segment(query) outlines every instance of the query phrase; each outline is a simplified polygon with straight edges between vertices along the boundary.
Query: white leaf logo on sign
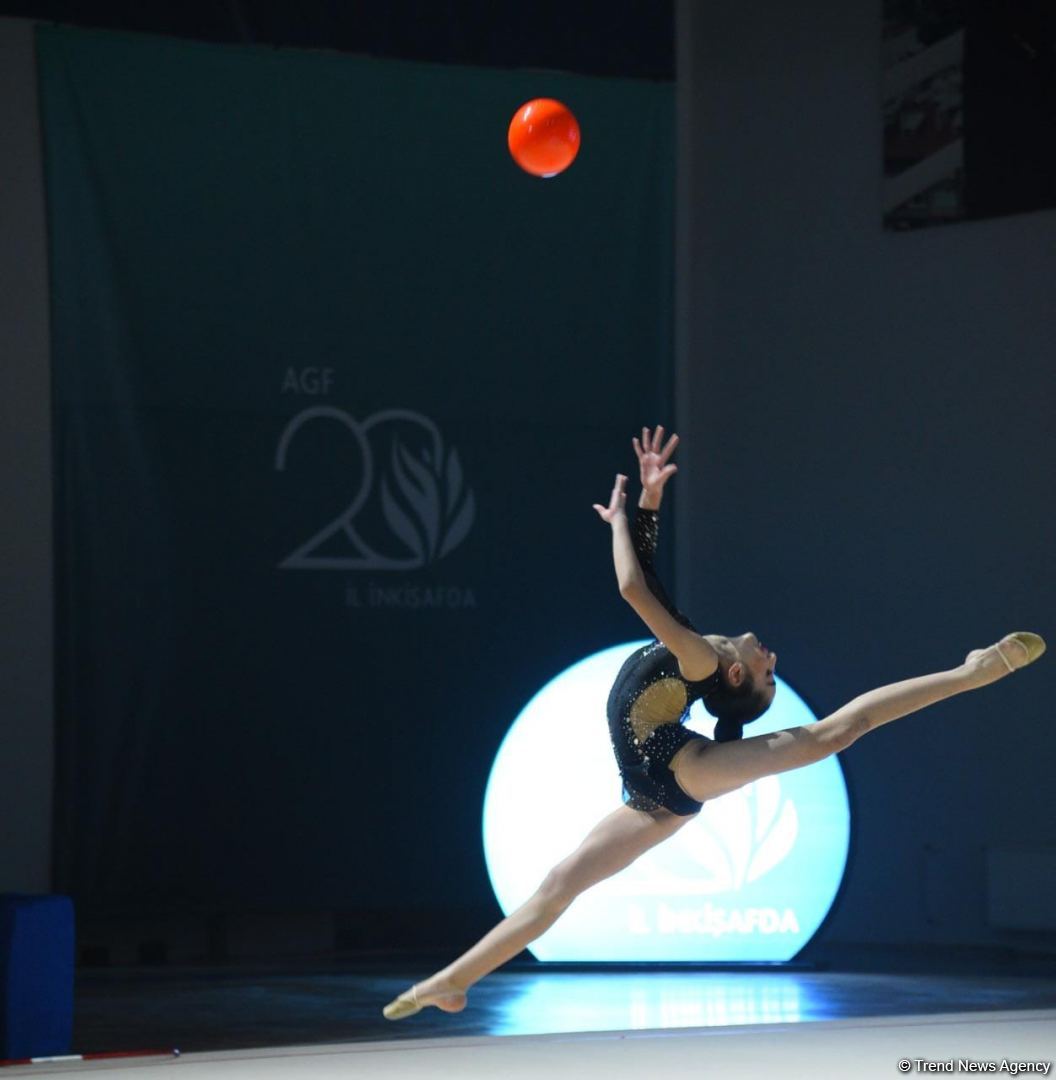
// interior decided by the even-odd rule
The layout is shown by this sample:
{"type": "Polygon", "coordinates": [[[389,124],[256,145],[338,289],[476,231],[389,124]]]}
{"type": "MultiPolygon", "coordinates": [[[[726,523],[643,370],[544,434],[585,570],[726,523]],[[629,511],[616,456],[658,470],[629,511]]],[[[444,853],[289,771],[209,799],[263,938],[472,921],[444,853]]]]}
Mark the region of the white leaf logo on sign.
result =
{"type": "Polygon", "coordinates": [[[752,783],[719,799],[706,803],[694,828],[683,830],[682,847],[707,874],[698,883],[700,893],[715,893],[737,890],[747,883],[753,882],[781,863],[793,848],[798,832],[798,817],[794,803],[787,798],[781,806],[781,789],[778,777],[771,776],[752,783]]]}
{"type": "Polygon", "coordinates": [[[434,421],[414,411],[398,409],[379,411],[361,423],[340,408],[315,405],[292,417],[278,441],[275,470],[285,471],[292,442],[307,423],[323,420],[335,421],[347,430],[359,452],[363,477],[345,509],[280,562],[281,568],[355,570],[413,570],[444,557],[466,538],[475,520],[475,497],[466,487],[458,451],[446,448],[434,421]],[[368,541],[355,521],[369,501],[387,529],[388,548],[375,537],[368,541]],[[384,461],[376,491],[376,455],[384,461]],[[334,545],[345,548],[347,552],[333,552],[334,545]]]}

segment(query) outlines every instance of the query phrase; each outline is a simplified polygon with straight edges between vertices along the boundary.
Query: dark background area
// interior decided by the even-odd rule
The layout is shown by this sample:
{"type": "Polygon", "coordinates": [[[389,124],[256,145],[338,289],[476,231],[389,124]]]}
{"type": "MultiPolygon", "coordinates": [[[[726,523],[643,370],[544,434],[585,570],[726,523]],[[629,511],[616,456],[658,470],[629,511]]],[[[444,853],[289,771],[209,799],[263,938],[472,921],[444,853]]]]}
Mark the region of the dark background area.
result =
{"type": "Polygon", "coordinates": [[[965,117],[965,214],[969,219],[1032,211],[1056,205],[1056,7],[1041,0],[1023,0],[998,4],[977,0],[964,0],[966,38],[964,99],[965,117]]]}
{"type": "Polygon", "coordinates": [[[599,0],[564,3],[559,0],[521,4],[475,0],[440,2],[399,0],[378,4],[314,0],[292,3],[229,0],[222,2],[79,3],[32,0],[20,3],[0,2],[0,13],[78,26],[155,33],[219,42],[331,49],[374,56],[490,67],[549,69],[604,76],[626,76],[670,81],[674,79],[674,3],[668,0],[609,3],[599,0]]]}

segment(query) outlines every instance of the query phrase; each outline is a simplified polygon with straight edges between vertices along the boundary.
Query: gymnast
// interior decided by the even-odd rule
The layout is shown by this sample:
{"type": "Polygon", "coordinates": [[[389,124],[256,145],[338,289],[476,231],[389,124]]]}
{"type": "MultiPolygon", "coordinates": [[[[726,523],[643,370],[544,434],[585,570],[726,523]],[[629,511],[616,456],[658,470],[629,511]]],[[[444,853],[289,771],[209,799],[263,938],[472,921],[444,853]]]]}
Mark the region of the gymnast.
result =
{"type": "Polygon", "coordinates": [[[533,895],[455,961],[397,997],[383,1011],[390,1020],[405,1018],[430,1005],[451,1013],[464,1009],[468,989],[543,934],[583,891],[620,871],[693,820],[704,803],[767,776],[809,765],[846,748],[869,731],[947,698],[989,684],[1036,660],[1047,648],[1037,634],[1016,631],[988,647],[971,651],[955,668],[886,685],[859,696],[819,722],[743,739],[742,728],[767,710],[774,697],[776,657],[751,631],[735,637],[699,633],[668,597],[653,571],[663,488],[678,468],[670,460],[679,441],[674,434],[665,442],[662,425],[632,440],[640,471],[641,493],[633,524],[625,514],[627,476],[617,475],[608,505],[593,505],[601,520],[611,527],[613,559],[620,592],[657,640],[633,653],[618,673],[607,704],[609,732],[624,787],[624,803],[596,825],[576,850],[550,870],[533,895]],[[714,740],[691,732],[684,724],[691,704],[698,699],[716,719],[714,740]]]}

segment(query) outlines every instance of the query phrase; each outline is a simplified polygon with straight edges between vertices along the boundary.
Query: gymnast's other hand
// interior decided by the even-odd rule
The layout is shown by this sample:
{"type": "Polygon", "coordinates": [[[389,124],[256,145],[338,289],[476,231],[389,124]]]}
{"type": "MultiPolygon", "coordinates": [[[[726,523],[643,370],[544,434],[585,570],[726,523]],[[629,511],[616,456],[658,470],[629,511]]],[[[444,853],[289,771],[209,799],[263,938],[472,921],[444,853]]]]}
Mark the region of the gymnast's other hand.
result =
{"type": "Polygon", "coordinates": [[[611,525],[615,524],[618,520],[625,518],[626,487],[627,477],[621,474],[617,474],[607,507],[597,504],[592,505],[602,520],[611,525]]]}
{"type": "Polygon", "coordinates": [[[653,432],[643,426],[641,441],[636,437],[631,440],[640,466],[640,479],[642,487],[642,496],[641,505],[654,509],[658,508],[664,487],[669,478],[677,471],[677,465],[668,463],[679,442],[678,434],[672,434],[664,446],[664,429],[662,425],[658,425],[653,432]]]}

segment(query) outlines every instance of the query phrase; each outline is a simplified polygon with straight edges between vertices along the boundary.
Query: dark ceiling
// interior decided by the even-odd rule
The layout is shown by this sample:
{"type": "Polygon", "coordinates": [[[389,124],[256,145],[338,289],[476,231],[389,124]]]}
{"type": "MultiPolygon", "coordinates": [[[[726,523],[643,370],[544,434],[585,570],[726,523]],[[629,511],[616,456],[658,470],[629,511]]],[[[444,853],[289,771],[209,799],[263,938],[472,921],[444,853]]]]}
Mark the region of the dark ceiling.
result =
{"type": "Polygon", "coordinates": [[[303,48],[326,48],[367,55],[480,66],[554,69],[595,75],[674,80],[674,0],[540,0],[534,3],[513,3],[508,0],[407,0],[369,4],[346,0],[301,0],[297,3],[267,0],[100,0],[91,4],[67,0],[0,0],[0,14],[80,26],[152,33],[219,42],[250,43],[303,48]]]}

